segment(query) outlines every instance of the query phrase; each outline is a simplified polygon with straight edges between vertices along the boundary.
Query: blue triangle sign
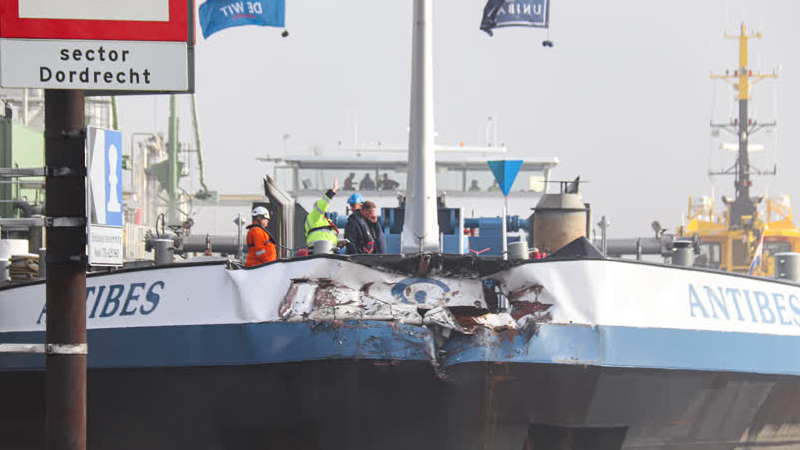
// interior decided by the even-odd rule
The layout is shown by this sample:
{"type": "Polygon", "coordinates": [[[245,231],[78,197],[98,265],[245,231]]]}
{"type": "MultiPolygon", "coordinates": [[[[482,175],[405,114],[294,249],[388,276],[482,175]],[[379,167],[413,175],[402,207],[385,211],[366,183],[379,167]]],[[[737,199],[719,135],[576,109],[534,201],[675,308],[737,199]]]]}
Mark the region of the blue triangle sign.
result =
{"type": "Polygon", "coordinates": [[[488,164],[494,175],[503,194],[507,196],[511,189],[523,163],[523,160],[499,160],[497,161],[488,161],[488,164]]]}

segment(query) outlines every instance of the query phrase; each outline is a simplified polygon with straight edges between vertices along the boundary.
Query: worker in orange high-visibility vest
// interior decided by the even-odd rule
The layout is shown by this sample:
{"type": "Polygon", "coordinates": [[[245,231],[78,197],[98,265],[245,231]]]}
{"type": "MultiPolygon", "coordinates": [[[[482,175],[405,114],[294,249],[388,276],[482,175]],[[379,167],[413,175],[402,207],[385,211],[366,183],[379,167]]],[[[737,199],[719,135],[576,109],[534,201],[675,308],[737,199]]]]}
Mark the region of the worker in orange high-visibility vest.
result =
{"type": "Polygon", "coordinates": [[[274,240],[267,229],[270,217],[269,211],[266,208],[259,206],[252,211],[253,223],[246,228],[248,229],[247,240],[248,252],[245,266],[254,266],[273,261],[277,259],[276,245],[274,240]]]}

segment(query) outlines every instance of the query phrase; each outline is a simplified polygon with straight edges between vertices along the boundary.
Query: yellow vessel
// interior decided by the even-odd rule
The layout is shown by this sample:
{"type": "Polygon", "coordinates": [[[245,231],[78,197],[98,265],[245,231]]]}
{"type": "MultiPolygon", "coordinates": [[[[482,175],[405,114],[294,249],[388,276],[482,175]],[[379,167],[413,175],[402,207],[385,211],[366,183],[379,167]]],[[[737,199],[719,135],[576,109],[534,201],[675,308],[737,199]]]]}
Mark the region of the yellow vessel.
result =
{"type": "Polygon", "coordinates": [[[743,23],[739,34],[725,37],[739,40],[739,62],[737,70],[727,71],[725,75],[712,75],[712,78],[725,80],[736,88],[739,108],[738,117],[727,123],[711,125],[716,129],[729,132],[736,136],[738,143],[737,163],[727,170],[711,175],[734,175],[735,199],[722,198],[727,210],[716,214],[713,209],[713,199],[703,199],[697,203],[689,199],[688,224],[678,229],[678,236],[698,236],[701,241],[698,265],[729,271],[765,276],[774,276],[774,255],[784,252],[800,252],[800,230],[794,225],[789,197],[785,195],[773,198],[750,197],[751,174],[776,174],[775,170],[767,172],[757,171],[751,166],[748,152],[752,149],[749,143],[750,135],[775,123],[760,123],[748,117],[748,105],[751,86],[765,79],[777,77],[777,73],[763,74],[750,69],[748,63],[748,40],[762,37],[760,32],[747,32],[743,23]],[[761,252],[760,262],[756,257],[760,246],[761,252]],[[763,234],[763,246],[759,245],[763,234]]]}

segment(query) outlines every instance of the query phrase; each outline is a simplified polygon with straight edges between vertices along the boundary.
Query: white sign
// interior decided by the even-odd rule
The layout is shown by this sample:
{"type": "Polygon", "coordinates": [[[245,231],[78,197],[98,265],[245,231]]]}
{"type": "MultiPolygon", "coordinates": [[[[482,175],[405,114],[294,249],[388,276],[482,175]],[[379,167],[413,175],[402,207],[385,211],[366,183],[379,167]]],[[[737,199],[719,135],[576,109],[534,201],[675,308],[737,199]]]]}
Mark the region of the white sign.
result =
{"type": "Polygon", "coordinates": [[[188,89],[188,45],[184,42],[104,41],[62,40],[0,39],[0,86],[7,88],[32,88],[141,91],[184,91],[188,89]]]}
{"type": "Polygon", "coordinates": [[[148,21],[169,21],[169,0],[55,0],[19,0],[19,17],[33,19],[59,19],[92,20],[148,21]]]}
{"type": "Polygon", "coordinates": [[[97,225],[90,225],[89,238],[89,263],[93,266],[123,266],[123,229],[118,227],[109,227],[97,225]]]}
{"type": "Polygon", "coordinates": [[[88,209],[90,227],[89,236],[89,265],[123,265],[123,250],[122,233],[123,219],[122,196],[122,131],[108,130],[88,126],[87,135],[87,144],[89,164],[88,171],[89,184],[88,195],[88,209]]]}

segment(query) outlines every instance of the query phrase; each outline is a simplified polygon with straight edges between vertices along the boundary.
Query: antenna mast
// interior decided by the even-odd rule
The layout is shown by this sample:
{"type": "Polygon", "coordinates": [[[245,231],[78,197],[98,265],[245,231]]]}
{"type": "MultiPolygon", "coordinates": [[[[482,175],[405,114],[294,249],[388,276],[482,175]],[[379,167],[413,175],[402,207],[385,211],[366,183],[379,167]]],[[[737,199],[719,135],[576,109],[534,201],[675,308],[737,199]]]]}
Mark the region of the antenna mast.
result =
{"type": "MultiPolygon", "coordinates": [[[[729,169],[721,172],[710,172],[711,175],[734,174],[735,178],[734,184],[736,191],[736,196],[732,203],[728,205],[730,213],[729,228],[749,228],[756,216],[756,202],[750,196],[750,188],[752,184],[750,177],[752,168],[749,161],[748,146],[750,135],[763,128],[774,126],[776,122],[760,124],[755,120],[748,117],[748,105],[750,98],[750,87],[766,78],[777,78],[777,71],[770,74],[763,74],[750,70],[748,63],[748,40],[762,38],[762,32],[752,32],[748,34],[743,22],[739,35],[731,35],[725,34],[726,39],[739,39],[739,61],[738,68],[731,74],[727,70],[725,75],[711,75],[711,79],[722,79],[731,84],[737,89],[737,98],[739,105],[738,118],[726,124],[719,124],[711,123],[712,128],[724,129],[734,134],[738,141],[738,154],[736,164],[729,169]]],[[[756,174],[766,174],[770,173],[755,170],[756,174]]]]}

